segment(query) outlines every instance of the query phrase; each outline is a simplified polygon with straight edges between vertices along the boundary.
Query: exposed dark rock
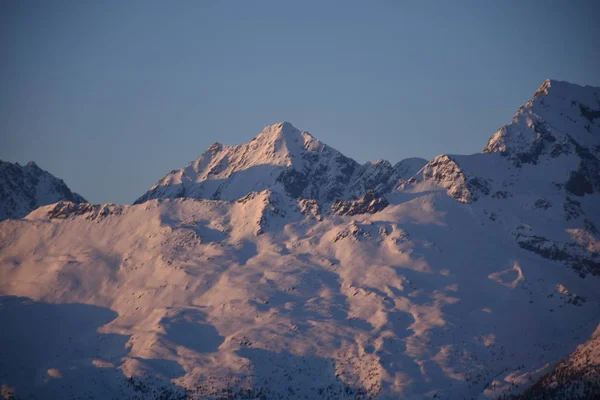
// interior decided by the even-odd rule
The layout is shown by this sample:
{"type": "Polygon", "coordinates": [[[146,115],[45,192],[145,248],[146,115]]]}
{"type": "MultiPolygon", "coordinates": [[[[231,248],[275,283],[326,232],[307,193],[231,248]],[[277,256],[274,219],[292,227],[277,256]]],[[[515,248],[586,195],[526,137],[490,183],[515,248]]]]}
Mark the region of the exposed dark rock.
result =
{"type": "Polygon", "coordinates": [[[524,249],[532,252],[550,260],[562,262],[568,265],[583,278],[588,274],[595,275],[600,275],[600,253],[596,252],[590,252],[581,245],[577,243],[560,243],[541,236],[533,235],[527,235],[517,232],[516,237],[518,245],[524,249]]]}
{"type": "Polygon", "coordinates": [[[545,199],[540,198],[535,201],[533,208],[536,209],[547,209],[551,207],[551,203],[545,199]]]}
{"type": "Polygon", "coordinates": [[[595,235],[598,235],[599,233],[599,232],[594,223],[588,219],[586,217],[584,220],[584,229],[589,232],[595,235]]]}
{"type": "Polygon", "coordinates": [[[593,110],[587,106],[583,104],[579,104],[581,115],[587,119],[591,122],[593,122],[596,118],[600,118],[600,110],[593,110]]]}
{"type": "Polygon", "coordinates": [[[565,216],[565,220],[569,221],[570,220],[575,219],[584,214],[581,208],[581,203],[575,200],[574,200],[567,196],[564,203],[563,208],[565,216]]]}
{"type": "Polygon", "coordinates": [[[365,213],[373,214],[384,209],[390,203],[383,197],[378,197],[374,191],[368,191],[363,197],[356,200],[338,200],[333,203],[330,210],[330,214],[343,215],[348,215],[348,216],[360,214],[367,214],[365,213]]]}
{"type": "Polygon", "coordinates": [[[113,204],[95,205],[86,203],[61,202],[56,203],[48,212],[47,215],[49,219],[66,219],[78,216],[85,215],[87,220],[96,220],[101,219],[110,215],[121,215],[122,211],[122,206],[113,204]]]}
{"type": "Polygon", "coordinates": [[[569,147],[567,143],[554,143],[552,147],[550,152],[550,156],[554,158],[558,157],[562,155],[570,154],[571,152],[569,147]]]}
{"type": "Polygon", "coordinates": [[[371,238],[373,236],[369,233],[356,224],[353,223],[338,232],[334,238],[334,243],[345,238],[349,238],[353,240],[366,240],[371,238]]]}
{"type": "MultiPolygon", "coordinates": [[[[349,198],[361,196],[371,190],[380,193],[387,193],[393,190],[397,185],[402,175],[386,160],[378,160],[373,162],[369,162],[359,167],[354,171],[354,175],[348,189],[349,198]]],[[[401,171],[404,173],[407,171],[401,171]]]]}
{"type": "Polygon", "coordinates": [[[282,183],[286,191],[291,197],[296,198],[302,195],[303,192],[309,183],[308,178],[303,174],[293,169],[286,169],[279,175],[278,181],[282,183]]]}
{"type": "Polygon", "coordinates": [[[572,171],[569,179],[565,185],[566,190],[575,195],[582,196],[586,194],[590,194],[596,191],[600,192],[600,160],[595,156],[586,148],[581,145],[571,138],[571,143],[574,145],[576,153],[580,156],[581,160],[576,171],[572,171]]]}
{"type": "Polygon", "coordinates": [[[509,198],[513,196],[512,193],[505,191],[497,191],[492,194],[492,198],[500,199],[504,199],[509,198]]]}
{"type": "Polygon", "coordinates": [[[468,180],[468,184],[470,187],[472,191],[477,191],[482,194],[487,195],[489,195],[490,191],[490,187],[489,183],[484,180],[475,177],[468,180]]]}
{"type": "Polygon", "coordinates": [[[593,188],[592,183],[589,178],[586,170],[585,170],[580,163],[580,168],[575,171],[571,171],[569,179],[565,184],[565,189],[570,193],[576,196],[583,196],[586,194],[593,194],[593,188]]]}

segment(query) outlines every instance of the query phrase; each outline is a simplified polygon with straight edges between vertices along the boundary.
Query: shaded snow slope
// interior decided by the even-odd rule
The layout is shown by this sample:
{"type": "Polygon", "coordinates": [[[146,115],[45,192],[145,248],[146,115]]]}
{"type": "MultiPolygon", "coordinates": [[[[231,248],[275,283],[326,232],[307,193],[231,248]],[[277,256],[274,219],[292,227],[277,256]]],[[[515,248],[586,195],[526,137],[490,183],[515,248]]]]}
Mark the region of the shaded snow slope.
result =
{"type": "Polygon", "coordinates": [[[403,160],[394,165],[394,168],[401,180],[407,180],[413,176],[427,164],[427,160],[420,158],[416,157],[412,157],[403,160]]]}
{"type": "MultiPolygon", "coordinates": [[[[600,321],[599,304],[600,200],[593,171],[598,155],[598,122],[591,99],[598,90],[549,81],[519,113],[537,114],[547,125],[544,132],[527,136],[527,118],[514,121],[481,155],[441,155],[426,163],[405,161],[406,170],[382,161],[360,165],[286,124],[269,127],[249,144],[238,146],[213,146],[194,163],[165,177],[136,205],[96,205],[61,202],[38,208],[23,219],[0,222],[0,322],[0,384],[4,393],[14,393],[21,398],[201,398],[332,399],[383,398],[435,399],[488,398],[521,394],[535,382],[569,364],[587,372],[596,350],[594,333],[600,321]],[[578,121],[568,130],[559,124],[561,112],[578,121]],[[574,100],[581,115],[564,111],[574,100]],[[542,101],[554,110],[537,106],[542,101]]],[[[548,381],[554,388],[567,385],[560,379],[548,381]]]]}
{"type": "Polygon", "coordinates": [[[597,399],[600,392],[600,325],[590,338],[573,352],[558,363],[553,370],[541,378],[521,395],[514,398],[521,400],[572,399],[597,399]]]}
{"type": "Polygon", "coordinates": [[[41,169],[33,161],[24,166],[2,161],[0,159],[0,220],[11,218],[19,218],[23,217],[33,210],[40,206],[50,204],[62,200],[77,202],[87,202],[84,198],[70,190],[62,180],[55,177],[51,174],[41,169]]]}

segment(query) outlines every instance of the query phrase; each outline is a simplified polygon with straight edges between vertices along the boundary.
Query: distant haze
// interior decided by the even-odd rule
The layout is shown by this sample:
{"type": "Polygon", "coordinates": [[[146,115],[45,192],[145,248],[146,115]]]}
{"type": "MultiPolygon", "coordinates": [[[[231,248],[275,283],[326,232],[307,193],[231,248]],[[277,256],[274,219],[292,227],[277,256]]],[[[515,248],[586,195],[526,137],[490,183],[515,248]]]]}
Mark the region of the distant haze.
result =
{"type": "Polygon", "coordinates": [[[248,141],[266,125],[286,120],[359,162],[384,158],[394,163],[409,156],[429,158],[442,153],[474,153],[484,148],[489,137],[526,102],[547,77],[600,87],[600,1],[410,2],[333,2],[97,1],[39,1],[4,1],[0,6],[0,159],[23,164],[31,160],[63,180],[73,190],[93,202],[131,203],[168,171],[186,165],[212,143],[237,144],[248,141]]]}

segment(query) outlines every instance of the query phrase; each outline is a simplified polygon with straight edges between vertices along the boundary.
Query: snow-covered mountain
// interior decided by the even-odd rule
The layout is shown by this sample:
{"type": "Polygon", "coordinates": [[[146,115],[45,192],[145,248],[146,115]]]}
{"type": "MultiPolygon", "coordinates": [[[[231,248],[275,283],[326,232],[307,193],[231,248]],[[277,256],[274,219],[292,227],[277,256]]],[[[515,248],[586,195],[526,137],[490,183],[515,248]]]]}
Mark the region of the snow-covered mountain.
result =
{"type": "Polygon", "coordinates": [[[337,399],[382,398],[491,399],[514,395],[539,396],[567,387],[597,389],[587,381],[595,379],[599,313],[600,192],[597,169],[600,146],[600,89],[547,80],[510,123],[493,135],[483,153],[465,156],[441,155],[428,162],[408,159],[394,166],[384,160],[361,165],[286,123],[268,127],[248,144],[237,146],[212,145],[198,160],[162,179],[134,205],[56,203],[39,208],[22,219],[0,222],[0,339],[0,384],[4,393],[14,393],[21,398],[186,398],[337,399]],[[564,370],[583,383],[574,386],[564,370]]]}
{"type": "Polygon", "coordinates": [[[509,124],[501,128],[492,136],[482,154],[464,155],[442,155],[434,158],[418,174],[401,187],[406,192],[418,192],[441,188],[458,201],[467,204],[474,212],[489,216],[490,221],[502,226],[513,235],[521,247],[546,258],[566,262],[584,276],[588,273],[600,275],[600,248],[597,240],[600,208],[600,89],[592,87],[582,87],[568,83],[547,80],[526,105],[522,106],[509,124]]]}
{"type": "Polygon", "coordinates": [[[24,166],[7,162],[0,161],[0,221],[9,218],[22,218],[32,211],[41,206],[64,200],[77,203],[86,202],[84,198],[70,190],[63,181],[37,166],[33,161],[24,166]]]}
{"type": "Polygon", "coordinates": [[[578,346],[575,351],[556,364],[554,368],[530,387],[521,395],[516,397],[520,400],[531,400],[570,399],[574,398],[587,399],[596,399],[600,390],[600,324],[589,340],[578,346]]]}
{"type": "Polygon", "coordinates": [[[267,127],[249,143],[233,146],[224,146],[215,142],[197,159],[182,169],[171,171],[133,204],[139,204],[151,199],[184,197],[234,201],[253,191],[257,192],[268,189],[297,198],[313,199],[320,204],[330,204],[335,200],[359,197],[370,190],[382,193],[390,192],[400,179],[407,179],[427,163],[425,159],[414,158],[402,161],[393,166],[387,161],[381,160],[361,165],[318,140],[308,133],[300,131],[287,122],[281,122],[267,127]]]}

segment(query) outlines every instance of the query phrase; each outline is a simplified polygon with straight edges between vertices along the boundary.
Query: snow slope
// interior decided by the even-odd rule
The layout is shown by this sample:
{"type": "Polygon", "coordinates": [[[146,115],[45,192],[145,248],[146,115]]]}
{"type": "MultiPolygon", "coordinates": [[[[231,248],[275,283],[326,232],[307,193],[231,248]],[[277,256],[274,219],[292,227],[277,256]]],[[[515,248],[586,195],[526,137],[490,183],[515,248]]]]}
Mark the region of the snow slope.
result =
{"type": "Polygon", "coordinates": [[[552,370],[529,388],[521,395],[516,398],[526,400],[541,399],[563,399],[568,398],[591,399],[597,398],[600,391],[600,325],[589,339],[581,345],[572,353],[559,362],[552,370]]]}
{"type": "Polygon", "coordinates": [[[0,201],[0,221],[9,218],[20,218],[25,216],[30,212],[40,206],[50,204],[62,200],[77,202],[84,202],[87,201],[79,195],[70,191],[64,182],[38,167],[34,162],[30,162],[26,165],[22,166],[17,163],[14,164],[0,160],[0,201]]]}
{"type": "Polygon", "coordinates": [[[412,179],[399,188],[404,192],[420,192],[428,190],[442,190],[461,203],[470,204],[470,208],[481,217],[488,216],[491,221],[501,226],[516,239],[521,247],[549,259],[566,262],[583,276],[589,273],[596,275],[600,274],[600,248],[598,243],[600,176],[600,110],[600,96],[600,89],[547,80],[528,103],[521,107],[511,122],[493,135],[483,153],[471,155],[442,155],[433,159],[412,179]]]}
{"type": "Polygon", "coordinates": [[[520,393],[569,356],[585,368],[589,358],[577,356],[576,347],[593,337],[600,321],[598,283],[600,200],[593,170],[598,156],[599,119],[589,118],[600,106],[592,101],[599,89],[550,81],[518,113],[544,124],[554,138],[529,132],[527,117],[517,118],[493,137],[484,153],[467,156],[444,155],[389,181],[389,162],[355,165],[352,173],[344,175],[341,158],[313,138],[284,125],[267,128],[254,141],[270,143],[268,152],[261,145],[241,156],[244,146],[216,147],[183,170],[168,175],[135,205],[96,205],[62,202],[38,208],[23,219],[0,222],[0,339],[0,382],[3,392],[26,398],[265,398],[270,399],[355,398],[491,398],[520,393]],[[296,174],[301,173],[309,182],[291,193],[278,176],[296,174]],[[237,176],[261,166],[274,174],[250,173],[241,181],[237,176]],[[311,161],[312,148],[335,156],[311,161]],[[369,177],[351,193],[357,176],[369,177]],[[569,185],[574,173],[583,186],[569,185]],[[585,105],[571,111],[572,100],[585,105]],[[333,175],[349,177],[345,185],[333,175]],[[225,170],[209,172],[219,164],[225,170]]]}

